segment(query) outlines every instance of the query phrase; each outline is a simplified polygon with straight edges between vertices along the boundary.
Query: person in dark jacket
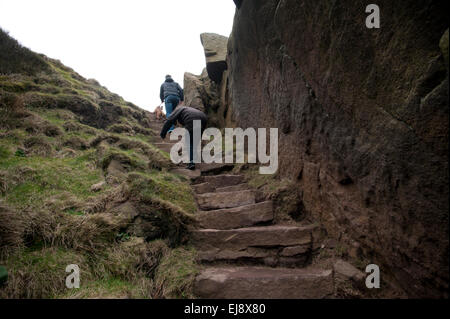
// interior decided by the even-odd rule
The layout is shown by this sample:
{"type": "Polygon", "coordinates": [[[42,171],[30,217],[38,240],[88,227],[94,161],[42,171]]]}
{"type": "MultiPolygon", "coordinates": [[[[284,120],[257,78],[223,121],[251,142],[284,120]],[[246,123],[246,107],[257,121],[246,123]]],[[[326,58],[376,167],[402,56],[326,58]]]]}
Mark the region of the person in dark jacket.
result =
{"type": "MultiPolygon", "coordinates": [[[[166,75],[165,82],[161,85],[160,92],[160,96],[161,102],[165,102],[166,114],[167,118],[173,112],[180,102],[180,101],[184,101],[184,95],[183,90],[177,82],[172,79],[171,75],[166,75]]],[[[173,131],[174,127],[173,125],[169,130],[169,133],[173,131]]]]}
{"type": "MultiPolygon", "coordinates": [[[[176,109],[167,119],[164,125],[160,134],[161,138],[165,139],[167,133],[173,125],[177,122],[183,126],[189,133],[190,140],[189,147],[190,162],[187,168],[191,170],[195,170],[195,165],[193,159],[194,139],[193,128],[194,120],[199,120],[201,123],[201,134],[206,127],[207,118],[206,114],[201,111],[191,107],[181,106],[176,109]]],[[[197,144],[202,141],[196,141],[197,144]]]]}

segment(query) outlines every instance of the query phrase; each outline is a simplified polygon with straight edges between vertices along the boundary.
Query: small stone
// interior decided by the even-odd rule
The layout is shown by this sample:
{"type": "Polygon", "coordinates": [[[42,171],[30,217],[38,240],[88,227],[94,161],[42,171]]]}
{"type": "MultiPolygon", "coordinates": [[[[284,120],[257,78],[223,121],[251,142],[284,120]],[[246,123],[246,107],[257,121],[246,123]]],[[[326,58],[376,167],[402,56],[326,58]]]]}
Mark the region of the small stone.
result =
{"type": "Polygon", "coordinates": [[[103,180],[102,182],[92,185],[90,189],[93,192],[97,192],[101,191],[104,187],[106,183],[103,180]]]}
{"type": "Polygon", "coordinates": [[[282,250],[280,254],[282,256],[288,257],[295,256],[301,254],[302,254],[308,251],[308,247],[303,245],[304,246],[297,246],[287,247],[282,250]]]}
{"type": "Polygon", "coordinates": [[[331,238],[328,241],[327,239],[326,246],[330,248],[335,248],[337,245],[337,241],[335,239],[331,238]]]}
{"type": "Polygon", "coordinates": [[[271,267],[276,267],[276,266],[278,262],[278,260],[274,257],[266,257],[268,258],[264,258],[264,260],[263,260],[265,265],[271,267]]]}
{"type": "Polygon", "coordinates": [[[60,156],[63,158],[72,158],[76,156],[77,154],[75,150],[68,148],[64,148],[63,150],[59,152],[60,156]]]}
{"type": "Polygon", "coordinates": [[[349,251],[348,249],[348,254],[350,258],[356,259],[360,257],[361,253],[360,243],[354,242],[350,245],[349,251]]]}
{"type": "Polygon", "coordinates": [[[359,270],[355,267],[349,263],[342,260],[337,260],[334,265],[334,269],[336,276],[340,277],[344,279],[350,279],[356,282],[362,282],[365,276],[364,273],[359,270]]]}

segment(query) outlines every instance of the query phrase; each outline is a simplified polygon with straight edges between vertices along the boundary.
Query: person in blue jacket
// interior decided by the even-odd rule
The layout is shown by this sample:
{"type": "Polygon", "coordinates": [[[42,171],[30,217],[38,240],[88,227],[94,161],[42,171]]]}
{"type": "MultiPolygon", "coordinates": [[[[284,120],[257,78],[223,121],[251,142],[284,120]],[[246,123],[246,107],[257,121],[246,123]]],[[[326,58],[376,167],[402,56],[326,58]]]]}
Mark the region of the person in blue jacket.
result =
{"type": "MultiPolygon", "coordinates": [[[[161,102],[165,102],[166,114],[167,119],[179,104],[179,103],[184,101],[184,95],[183,90],[178,83],[174,81],[170,74],[165,76],[165,82],[161,85],[160,92],[160,96],[161,102]]],[[[174,128],[173,124],[169,129],[168,133],[172,132],[174,128]]]]}

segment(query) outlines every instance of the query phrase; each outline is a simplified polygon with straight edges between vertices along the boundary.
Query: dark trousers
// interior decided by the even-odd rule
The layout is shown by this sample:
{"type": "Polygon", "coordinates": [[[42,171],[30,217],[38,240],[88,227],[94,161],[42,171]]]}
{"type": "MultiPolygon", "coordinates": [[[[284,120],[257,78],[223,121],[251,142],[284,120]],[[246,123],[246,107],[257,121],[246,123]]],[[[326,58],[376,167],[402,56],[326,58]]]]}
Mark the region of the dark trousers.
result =
{"type": "Polygon", "coordinates": [[[200,140],[198,141],[194,144],[194,138],[193,127],[193,123],[191,123],[186,128],[189,133],[189,149],[190,163],[193,164],[194,164],[193,154],[194,150],[194,146],[201,142],[201,137],[203,133],[206,128],[206,120],[202,119],[198,119],[201,120],[201,131],[200,140]]]}
{"type": "MultiPolygon", "coordinates": [[[[179,97],[178,97],[174,95],[170,95],[166,97],[165,102],[166,114],[166,118],[168,118],[178,105],[180,101],[179,97]]],[[[172,125],[172,126],[169,130],[169,132],[172,132],[174,129],[174,125],[172,125]]]]}

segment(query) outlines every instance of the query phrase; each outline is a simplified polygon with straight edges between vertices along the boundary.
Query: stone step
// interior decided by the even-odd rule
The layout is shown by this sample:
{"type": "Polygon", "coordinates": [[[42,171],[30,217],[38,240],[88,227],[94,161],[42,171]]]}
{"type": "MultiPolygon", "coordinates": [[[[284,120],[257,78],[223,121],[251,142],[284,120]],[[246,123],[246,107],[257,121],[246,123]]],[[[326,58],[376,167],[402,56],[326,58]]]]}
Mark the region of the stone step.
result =
{"type": "Polygon", "coordinates": [[[169,150],[169,154],[170,152],[170,148],[177,142],[173,142],[166,139],[164,140],[160,138],[156,139],[156,138],[150,142],[155,146],[159,148],[160,145],[162,147],[169,150]]]}
{"type": "Polygon", "coordinates": [[[240,184],[244,182],[244,176],[242,175],[232,175],[222,174],[224,175],[206,176],[201,176],[200,178],[196,179],[195,184],[208,183],[215,189],[216,188],[223,187],[232,186],[240,184]]]}
{"type": "Polygon", "coordinates": [[[268,222],[272,221],[274,217],[273,210],[273,205],[271,201],[270,201],[227,209],[223,209],[208,211],[201,211],[197,213],[196,217],[201,227],[208,229],[214,229],[223,230],[248,227],[256,225],[260,223],[268,222]]]}
{"type": "Polygon", "coordinates": [[[256,203],[256,197],[255,193],[251,190],[247,190],[245,191],[231,192],[213,193],[197,194],[196,197],[198,205],[202,210],[212,210],[217,209],[230,208],[252,204],[256,203]]]}
{"type": "Polygon", "coordinates": [[[155,143],[169,143],[173,144],[177,143],[182,139],[171,141],[173,140],[170,140],[169,136],[165,136],[167,137],[164,139],[162,139],[159,135],[159,131],[158,134],[149,137],[150,142],[155,143]]]}
{"type": "Polygon", "coordinates": [[[192,187],[194,191],[194,193],[199,194],[211,193],[215,191],[215,189],[211,184],[206,182],[207,183],[204,183],[192,185],[192,187]]]}
{"type": "Polygon", "coordinates": [[[195,281],[194,286],[194,293],[198,298],[213,299],[321,299],[331,297],[334,289],[333,284],[332,271],[312,268],[300,269],[273,268],[261,267],[208,267],[200,272],[195,281]]]}
{"type": "Polygon", "coordinates": [[[230,186],[225,187],[215,188],[209,183],[205,182],[207,183],[196,184],[191,186],[196,194],[201,194],[217,192],[217,193],[222,192],[226,192],[241,191],[248,190],[249,188],[248,184],[244,183],[236,185],[230,186]]]}
{"type": "Polygon", "coordinates": [[[201,175],[201,174],[200,170],[191,170],[183,168],[174,168],[176,169],[171,169],[170,172],[174,174],[181,175],[191,180],[192,181],[200,177],[201,175]]]}
{"type": "Polygon", "coordinates": [[[214,175],[219,174],[223,172],[231,171],[234,167],[234,164],[220,163],[208,163],[210,164],[203,163],[199,163],[198,166],[201,169],[202,175],[214,175]]]}
{"type": "Polygon", "coordinates": [[[272,226],[252,227],[226,230],[210,229],[201,229],[192,231],[191,240],[193,245],[199,251],[197,259],[201,262],[234,261],[244,260],[245,261],[273,266],[293,266],[302,267],[306,265],[314,247],[314,240],[318,241],[319,235],[319,231],[318,227],[314,225],[304,226],[290,226],[274,225],[272,226]]]}
{"type": "Polygon", "coordinates": [[[160,138],[163,144],[164,143],[171,144],[173,145],[179,142],[179,140],[170,140],[167,136],[164,140],[161,138],[160,138]]]}
{"type": "Polygon", "coordinates": [[[245,183],[241,183],[243,184],[233,185],[234,186],[220,187],[215,189],[215,192],[219,193],[220,192],[225,192],[242,191],[247,190],[249,189],[249,185],[245,183]]]}

